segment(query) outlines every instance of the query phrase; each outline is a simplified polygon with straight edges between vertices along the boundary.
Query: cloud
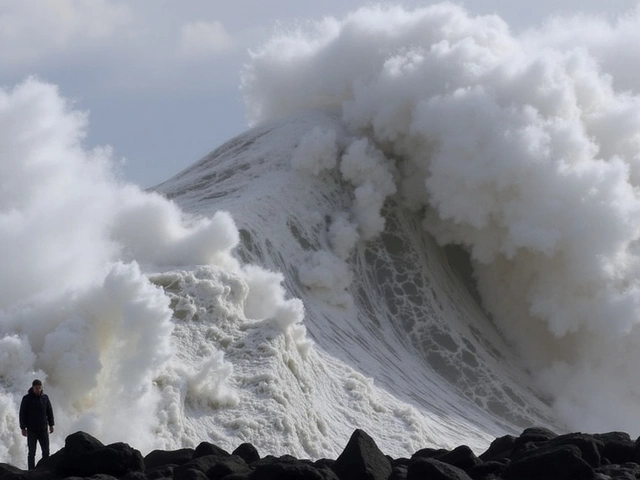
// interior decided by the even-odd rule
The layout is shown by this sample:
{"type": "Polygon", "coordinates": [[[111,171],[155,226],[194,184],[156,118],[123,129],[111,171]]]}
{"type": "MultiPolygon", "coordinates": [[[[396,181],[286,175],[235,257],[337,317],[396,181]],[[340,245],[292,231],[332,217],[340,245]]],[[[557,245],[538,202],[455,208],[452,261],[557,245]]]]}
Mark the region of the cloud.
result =
{"type": "Polygon", "coordinates": [[[6,66],[21,67],[41,61],[46,61],[50,55],[64,53],[68,55],[98,45],[105,44],[115,38],[131,23],[133,18],[131,10],[127,5],[105,0],[49,0],[17,2],[10,0],[0,0],[0,63],[6,66]]]}
{"type": "Polygon", "coordinates": [[[192,58],[200,58],[209,55],[227,51],[233,47],[234,41],[220,21],[211,22],[197,21],[183,25],[181,29],[180,45],[180,49],[183,55],[192,58]]]}

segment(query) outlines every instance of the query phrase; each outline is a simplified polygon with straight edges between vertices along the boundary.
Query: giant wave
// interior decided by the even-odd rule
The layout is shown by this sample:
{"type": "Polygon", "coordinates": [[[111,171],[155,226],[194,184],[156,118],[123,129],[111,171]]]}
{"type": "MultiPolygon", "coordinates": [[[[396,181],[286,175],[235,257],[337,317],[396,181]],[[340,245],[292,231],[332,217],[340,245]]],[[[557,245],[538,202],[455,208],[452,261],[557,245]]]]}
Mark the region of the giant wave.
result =
{"type": "Polygon", "coordinates": [[[365,428],[390,455],[402,455],[427,445],[485,447],[491,438],[535,423],[560,429],[639,429],[632,415],[638,404],[638,201],[639,103],[629,69],[622,69],[615,47],[637,32],[638,14],[610,23],[588,18],[602,35],[584,40],[572,20],[515,36],[498,17],[471,17],[460,7],[445,4],[409,11],[396,7],[364,8],[342,19],[326,19],[309,29],[279,34],[257,51],[244,73],[243,88],[254,127],[148,193],[123,182],[113,173],[108,149],[85,150],[81,143],[87,122],[53,87],[33,78],[0,95],[1,168],[0,211],[0,460],[21,463],[25,452],[15,416],[20,397],[34,375],[42,376],[57,409],[60,437],[82,428],[107,441],[128,441],[144,450],[192,445],[206,439],[228,448],[248,440],[263,452],[315,457],[335,456],[355,427],[365,428]]]}

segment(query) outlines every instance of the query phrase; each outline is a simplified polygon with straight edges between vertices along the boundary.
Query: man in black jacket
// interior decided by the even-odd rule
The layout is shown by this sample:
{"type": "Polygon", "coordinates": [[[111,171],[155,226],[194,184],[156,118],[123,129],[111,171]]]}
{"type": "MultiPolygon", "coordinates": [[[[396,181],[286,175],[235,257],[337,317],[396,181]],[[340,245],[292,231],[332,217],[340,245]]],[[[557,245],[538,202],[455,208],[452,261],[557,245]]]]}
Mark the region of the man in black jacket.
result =
{"type": "Polygon", "coordinates": [[[42,458],[47,458],[49,455],[49,433],[53,433],[54,429],[54,418],[51,403],[47,395],[43,393],[42,381],[36,379],[32,382],[32,386],[23,398],[21,403],[19,416],[22,433],[28,440],[28,466],[29,470],[35,469],[35,454],[38,441],[42,452],[42,458]]]}

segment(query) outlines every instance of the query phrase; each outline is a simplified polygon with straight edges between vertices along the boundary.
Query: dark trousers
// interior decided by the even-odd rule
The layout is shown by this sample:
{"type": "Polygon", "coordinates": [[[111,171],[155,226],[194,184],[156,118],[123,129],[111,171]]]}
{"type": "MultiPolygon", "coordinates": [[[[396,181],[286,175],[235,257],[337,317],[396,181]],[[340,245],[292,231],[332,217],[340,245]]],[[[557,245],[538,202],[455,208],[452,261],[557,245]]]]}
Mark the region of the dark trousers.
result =
{"type": "Polygon", "coordinates": [[[36,430],[28,429],[27,433],[28,447],[28,469],[32,471],[35,467],[35,458],[37,443],[38,441],[40,444],[43,459],[49,457],[49,434],[47,430],[36,430]]]}

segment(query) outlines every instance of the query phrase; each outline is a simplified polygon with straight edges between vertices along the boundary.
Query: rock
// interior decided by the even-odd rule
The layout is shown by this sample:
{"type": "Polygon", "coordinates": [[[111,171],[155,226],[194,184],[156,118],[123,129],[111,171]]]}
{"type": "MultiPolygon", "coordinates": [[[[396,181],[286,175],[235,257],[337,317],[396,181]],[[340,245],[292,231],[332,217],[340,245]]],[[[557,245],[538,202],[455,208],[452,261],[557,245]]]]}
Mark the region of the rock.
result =
{"type": "Polygon", "coordinates": [[[419,450],[412,455],[411,460],[419,458],[438,458],[449,453],[449,450],[443,449],[424,448],[424,449],[419,450]]]}
{"type": "Polygon", "coordinates": [[[248,443],[243,443],[235,449],[232,453],[232,455],[236,455],[243,459],[248,464],[250,464],[260,460],[260,456],[256,448],[252,444],[248,443]]]}
{"type": "Polygon", "coordinates": [[[183,449],[169,451],[155,450],[149,453],[144,459],[145,471],[152,470],[163,465],[182,465],[193,459],[194,457],[195,450],[191,448],[185,448],[183,449]]]}
{"type": "Polygon", "coordinates": [[[63,448],[47,458],[40,459],[36,465],[36,469],[46,469],[55,472],[59,472],[59,465],[61,461],[63,461],[65,454],[65,449],[63,448]]]}
{"type": "Polygon", "coordinates": [[[19,468],[9,464],[4,463],[0,463],[0,478],[7,474],[21,474],[25,472],[25,471],[19,468]]]}
{"type": "Polygon", "coordinates": [[[473,452],[470,447],[464,445],[458,447],[451,451],[437,458],[440,461],[457,467],[463,470],[467,471],[476,465],[480,464],[482,462],[473,452]]]}
{"type": "Polygon", "coordinates": [[[26,470],[25,471],[18,469],[10,472],[4,473],[0,473],[0,478],[3,480],[61,480],[60,476],[49,470],[43,469],[35,469],[30,471],[26,470]]]}
{"type": "Polygon", "coordinates": [[[209,480],[206,474],[200,470],[193,468],[188,468],[182,469],[176,470],[173,479],[176,480],[209,480]]]}
{"type": "Polygon", "coordinates": [[[233,474],[225,477],[224,476],[224,480],[252,480],[251,474],[233,474]]]}
{"type": "Polygon", "coordinates": [[[627,441],[612,440],[605,443],[602,452],[602,458],[607,460],[611,464],[622,464],[634,461],[634,455],[635,445],[631,440],[627,441]]]}
{"type": "Polygon", "coordinates": [[[505,435],[494,440],[490,445],[487,451],[486,451],[478,457],[483,461],[489,461],[501,458],[509,458],[514,447],[516,438],[511,435],[505,435]]]}
{"type": "Polygon", "coordinates": [[[202,473],[211,480],[215,480],[229,475],[249,473],[251,469],[241,457],[224,452],[219,455],[215,454],[194,458],[180,466],[176,466],[173,472],[173,478],[177,480],[187,480],[193,476],[192,470],[196,470],[202,473]]]}
{"type": "Polygon", "coordinates": [[[286,456],[278,458],[269,456],[264,459],[262,459],[254,465],[255,469],[248,477],[252,480],[329,480],[309,461],[298,460],[292,457],[286,456]]]}
{"type": "Polygon", "coordinates": [[[215,445],[208,442],[201,442],[196,448],[193,457],[194,459],[200,457],[212,455],[223,456],[231,456],[228,452],[221,448],[215,445]]]}
{"type": "Polygon", "coordinates": [[[176,480],[183,479],[184,475],[192,475],[187,473],[190,470],[197,470],[206,475],[211,470],[218,464],[225,460],[236,458],[243,462],[243,460],[238,457],[232,457],[225,452],[221,455],[212,454],[195,458],[180,466],[177,466],[174,471],[174,477],[176,480]]]}
{"type": "Polygon", "coordinates": [[[207,476],[210,480],[217,480],[232,474],[242,474],[250,472],[250,468],[242,458],[238,456],[233,455],[229,457],[222,459],[211,468],[205,472],[207,476]]]}
{"type": "Polygon", "coordinates": [[[335,460],[331,459],[322,458],[314,462],[315,466],[319,468],[328,468],[332,469],[335,464],[335,460]]]}
{"type": "Polygon", "coordinates": [[[391,462],[392,468],[394,468],[398,466],[402,466],[406,468],[411,463],[411,459],[400,457],[401,458],[393,459],[391,462]]]}
{"type": "Polygon", "coordinates": [[[621,479],[627,479],[634,480],[640,477],[640,466],[635,463],[627,463],[620,465],[608,465],[600,467],[596,471],[597,474],[605,475],[616,480],[621,479]]]}
{"type": "Polygon", "coordinates": [[[640,437],[635,441],[634,445],[634,449],[632,462],[640,464],[640,437]]]}
{"type": "Polygon", "coordinates": [[[548,445],[574,445],[580,449],[581,453],[582,459],[588,463],[591,467],[596,468],[600,466],[601,462],[601,457],[600,453],[604,448],[604,443],[596,439],[592,436],[579,433],[573,433],[571,434],[561,435],[550,440],[548,445]]]}
{"type": "Polygon", "coordinates": [[[144,461],[140,452],[134,449],[127,444],[118,442],[82,455],[78,457],[74,460],[77,471],[73,474],[84,476],[91,476],[97,474],[107,474],[116,477],[120,477],[132,472],[140,472],[144,471],[144,461]]]}
{"type": "MultiPolygon", "coordinates": [[[[611,480],[611,477],[608,476],[600,473],[596,473],[594,480],[611,480]]],[[[623,479],[624,480],[624,476],[623,479]]]]}
{"type": "Polygon", "coordinates": [[[591,435],[598,440],[599,440],[606,444],[606,443],[614,441],[625,442],[633,442],[630,437],[628,433],[624,432],[613,431],[613,432],[595,434],[591,435]]]}
{"type": "Polygon", "coordinates": [[[407,479],[408,471],[408,466],[400,465],[398,466],[394,466],[392,469],[392,473],[388,480],[405,480],[407,479]]]}
{"type": "Polygon", "coordinates": [[[503,473],[503,479],[508,480],[536,480],[540,479],[551,480],[592,480],[595,476],[594,469],[582,459],[580,449],[573,445],[543,446],[542,447],[515,455],[503,473]]]}
{"type": "Polygon", "coordinates": [[[289,455],[260,457],[255,447],[248,443],[242,444],[231,453],[204,441],[197,448],[168,451],[155,450],[143,458],[138,451],[123,443],[106,445],[82,431],[66,437],[65,447],[39,463],[35,470],[27,471],[0,462],[0,480],[207,480],[460,480],[619,480],[640,478],[640,439],[633,442],[625,432],[612,432],[592,435],[577,433],[558,435],[546,429],[527,429],[517,438],[507,435],[494,440],[489,448],[478,458],[468,446],[463,445],[451,450],[427,448],[418,451],[410,458],[394,458],[384,455],[371,437],[361,430],[355,430],[339,459],[301,460],[289,455]]]}
{"type": "Polygon", "coordinates": [[[512,454],[519,450],[523,446],[527,443],[532,443],[537,444],[547,442],[558,435],[548,429],[539,427],[526,428],[519,437],[515,439],[513,447],[512,454]]]}
{"type": "Polygon", "coordinates": [[[366,433],[362,429],[355,430],[345,448],[333,466],[333,470],[341,480],[387,480],[392,471],[391,465],[387,457],[382,453],[373,439],[366,433]]]}
{"type": "Polygon", "coordinates": [[[451,465],[432,458],[418,458],[408,467],[407,476],[407,480],[422,480],[426,479],[433,480],[472,480],[470,476],[463,470],[451,465]]]}
{"type": "Polygon", "coordinates": [[[325,463],[321,463],[315,462],[313,465],[316,469],[322,476],[324,480],[340,480],[337,474],[333,470],[331,465],[325,463]]]}
{"type": "Polygon", "coordinates": [[[66,437],[65,442],[65,454],[70,458],[75,458],[104,447],[105,445],[97,439],[85,432],[79,431],[66,437]]]}
{"type": "Polygon", "coordinates": [[[139,471],[134,471],[128,473],[122,477],[120,477],[120,480],[148,480],[148,478],[143,472],[139,471]]]}
{"type": "Polygon", "coordinates": [[[467,472],[470,477],[474,480],[486,480],[490,476],[500,477],[504,471],[507,464],[496,460],[492,461],[481,463],[474,466],[467,472]]]}
{"type": "Polygon", "coordinates": [[[77,432],[65,438],[65,447],[58,452],[45,462],[44,465],[53,465],[56,473],[64,477],[74,476],[87,477],[98,474],[103,474],[121,477],[131,472],[144,471],[144,461],[139,451],[134,449],[127,444],[120,442],[105,446],[101,442],[85,432],[77,432]]]}
{"type": "Polygon", "coordinates": [[[159,466],[151,470],[146,470],[146,475],[148,480],[157,480],[163,478],[173,478],[175,469],[177,465],[170,464],[166,465],[159,466]]]}
{"type": "Polygon", "coordinates": [[[526,442],[526,443],[519,445],[518,448],[513,450],[511,454],[510,459],[511,460],[525,456],[529,454],[534,451],[539,450],[540,448],[545,446],[545,442],[526,442]]]}

